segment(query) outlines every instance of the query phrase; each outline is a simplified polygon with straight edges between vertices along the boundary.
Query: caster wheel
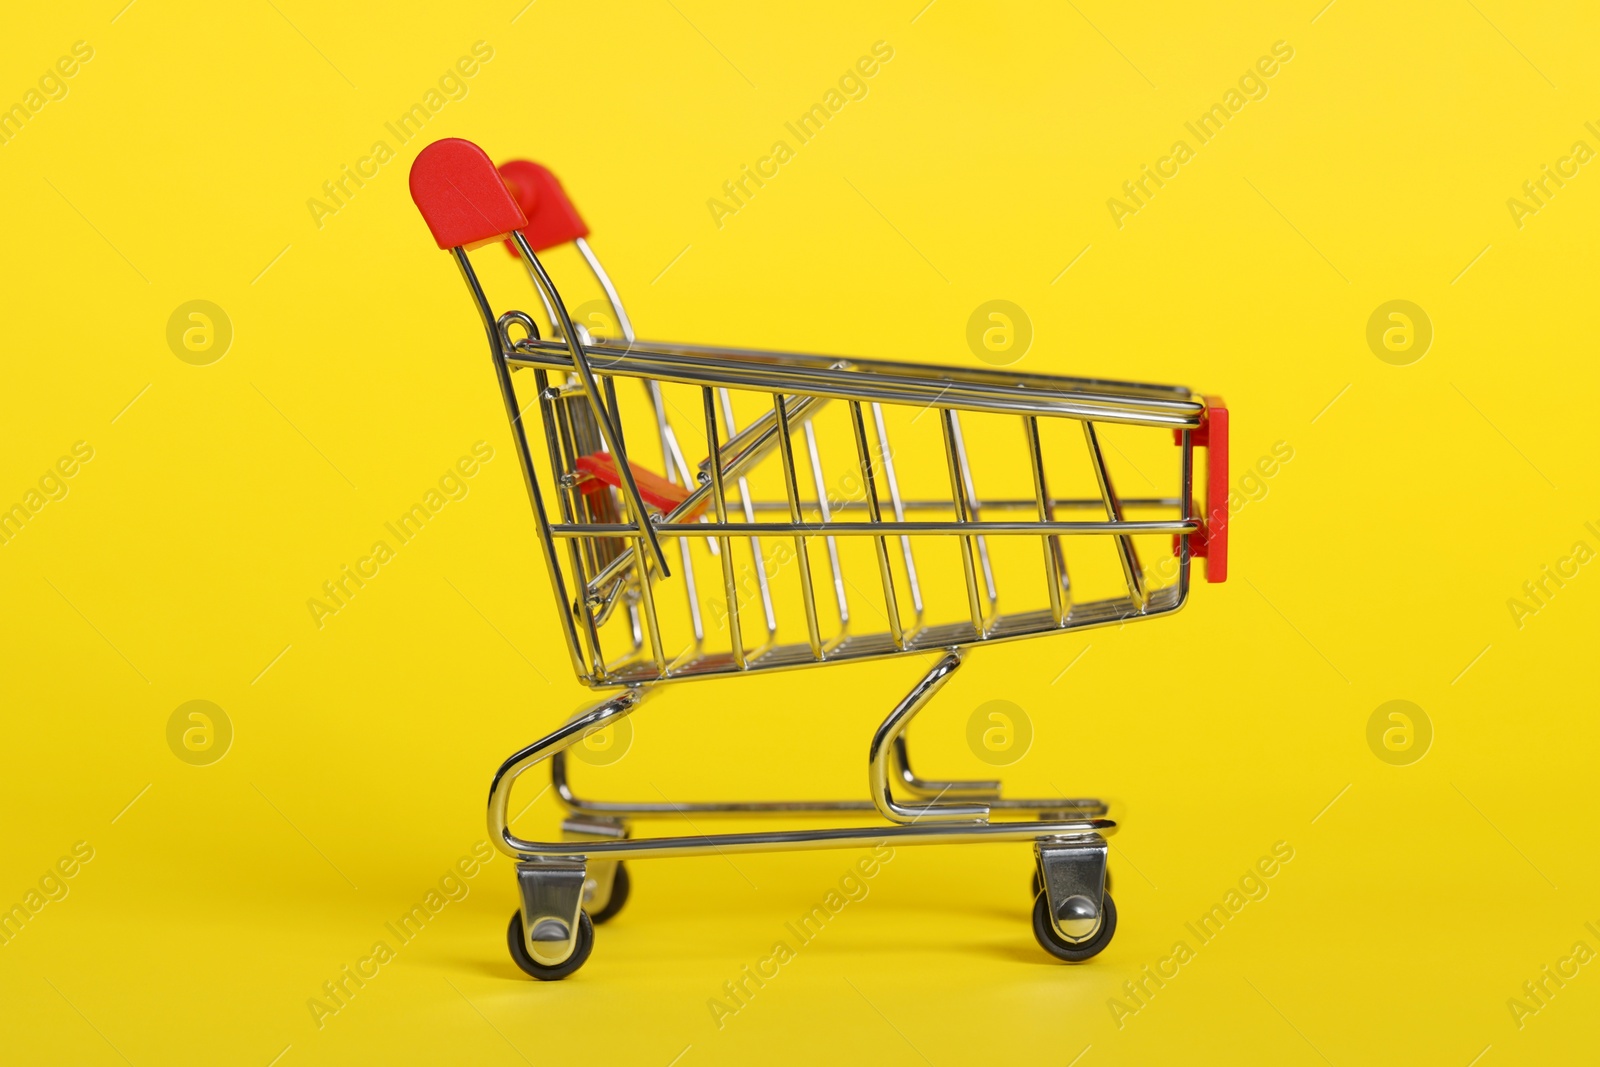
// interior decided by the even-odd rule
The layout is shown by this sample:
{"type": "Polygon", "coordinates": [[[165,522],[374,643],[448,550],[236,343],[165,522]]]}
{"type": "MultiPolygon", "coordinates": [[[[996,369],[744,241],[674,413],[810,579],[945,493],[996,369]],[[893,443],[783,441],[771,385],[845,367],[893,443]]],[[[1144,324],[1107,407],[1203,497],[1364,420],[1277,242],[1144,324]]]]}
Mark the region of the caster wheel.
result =
{"type": "MultiPolygon", "coordinates": [[[[1031,896],[1036,899],[1043,890],[1043,885],[1039,871],[1036,866],[1032,874],[1031,891],[1031,896]]],[[[1112,891],[1113,882],[1111,870],[1108,868],[1105,875],[1104,891],[1108,894],[1112,891]]]]}
{"type": "Polygon", "coordinates": [[[1046,895],[1041,893],[1036,897],[1033,913],[1033,925],[1036,938],[1041,946],[1052,955],[1065,961],[1076,962],[1086,960],[1100,953],[1110,942],[1115,932],[1117,921],[1117,913],[1113,900],[1108,894],[1103,897],[1102,906],[1103,914],[1100,928],[1087,942],[1075,943],[1063,939],[1056,931],[1050,917],[1046,895]]]}
{"type": "Polygon", "coordinates": [[[577,971],[586,961],[593,949],[594,935],[592,920],[586,912],[580,912],[576,943],[573,953],[566,961],[553,966],[539,963],[532,958],[525,945],[523,922],[520,909],[513,914],[507,933],[508,948],[513,959],[522,971],[534,978],[547,981],[560,980],[577,971]]]}
{"type": "Polygon", "coordinates": [[[619,913],[627,902],[630,891],[630,881],[626,864],[619,861],[615,871],[610,897],[605,906],[591,914],[592,922],[597,925],[605,923],[619,913]]]}

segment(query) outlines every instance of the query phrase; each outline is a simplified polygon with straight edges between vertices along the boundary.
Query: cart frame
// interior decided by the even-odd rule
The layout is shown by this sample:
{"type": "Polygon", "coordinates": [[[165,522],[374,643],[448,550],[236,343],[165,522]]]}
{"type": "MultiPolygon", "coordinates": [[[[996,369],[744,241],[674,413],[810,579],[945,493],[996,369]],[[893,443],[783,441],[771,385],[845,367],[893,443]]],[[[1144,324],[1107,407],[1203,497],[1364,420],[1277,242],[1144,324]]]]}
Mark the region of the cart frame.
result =
{"type": "Polygon", "coordinates": [[[549,170],[521,160],[497,168],[476,144],[449,138],[426,147],[411,168],[411,191],[440,248],[451,252],[479,313],[530,497],[574,675],[590,688],[619,690],[504,761],[491,784],[487,818],[494,845],[516,861],[521,903],[507,934],[512,956],[534,978],[563,978],[581,966],[593,945],[592,921],[611,917],[627,896],[626,859],[921,843],[1032,842],[1037,862],[1034,928],[1041,945],[1061,959],[1083,960],[1105,948],[1117,923],[1107,888],[1106,839],[1117,827],[1097,798],[1002,799],[999,781],[925,780],[912,771],[905,731],[976,645],[1170,615],[1188,601],[1191,560],[1206,558],[1208,581],[1226,577],[1227,407],[1181,387],[752,350],[640,342],[612,282],[587,242],[588,230],[549,170]],[[579,799],[567,779],[565,749],[633,713],[657,684],[922,653],[935,659],[877,729],[868,747],[868,801],[608,802],[579,799]],[[747,648],[733,561],[733,539],[749,539],[759,563],[762,537],[793,540],[808,639],[781,644],[765,569],[756,566],[766,639],[747,648]],[[1013,415],[1023,421],[1034,498],[984,501],[975,490],[959,421],[961,412],[1013,415]],[[1179,450],[1178,496],[1128,499],[1116,492],[1095,424],[1122,423],[1170,431],[1179,450]],[[907,500],[900,494],[883,406],[908,405],[938,415],[952,494],[944,501],[907,500]],[[574,321],[537,253],[569,241],[577,247],[612,309],[620,337],[602,341],[574,321]],[[1032,537],[1042,543],[1048,607],[1001,614],[987,538],[1032,537]],[[954,537],[960,547],[968,618],[926,623],[912,539],[954,537]],[[847,406],[865,499],[830,509],[823,486],[813,419],[827,403],[847,406]],[[553,335],[544,339],[532,316],[518,310],[496,315],[467,253],[503,239],[525,267],[553,335]],[[1099,496],[1059,499],[1048,490],[1038,419],[1066,418],[1080,421],[1099,496]],[[667,816],[799,816],[854,820],[879,815],[872,825],[634,838],[631,822],[667,816]],[[878,563],[884,631],[853,631],[834,539],[870,538],[878,563]],[[545,762],[565,818],[562,841],[525,840],[510,829],[511,788],[525,772],[545,762]],[[1061,539],[1110,538],[1126,584],[1126,596],[1075,603],[1061,539]],[[644,381],[667,474],[661,478],[630,461],[617,396],[618,379],[644,381]],[[730,647],[711,650],[695,587],[690,545],[698,540],[720,563],[730,647]],[[688,464],[662,398],[662,382],[699,388],[709,456],[695,469],[688,464]],[[656,598],[673,574],[665,542],[676,541],[694,637],[685,654],[668,657],[656,598]],[[1153,589],[1132,538],[1153,533],[1172,537],[1176,570],[1172,582],[1153,589]],[[840,625],[828,629],[809,560],[816,540],[826,546],[840,625]],[[745,476],[770,455],[783,466],[784,500],[754,501],[745,476]],[[535,463],[524,416],[536,406],[543,429],[556,517],[535,463]],[[772,408],[740,428],[733,419],[730,388],[767,394],[772,408]],[[631,646],[620,660],[606,657],[600,634],[621,606],[631,646]],[[802,499],[795,436],[802,435],[817,494],[815,506],[802,499]],[[1207,448],[1206,512],[1195,501],[1194,448],[1207,448]],[[535,401],[524,406],[512,379],[518,369],[534,376],[535,401]],[[954,519],[914,520],[905,516],[936,507],[949,508],[954,519]],[[1173,510],[1171,518],[1131,519],[1129,508],[1173,510]],[[1091,508],[1104,517],[1065,521],[1057,513],[1091,508]],[[756,521],[758,511],[786,513],[787,519],[756,521]]]}

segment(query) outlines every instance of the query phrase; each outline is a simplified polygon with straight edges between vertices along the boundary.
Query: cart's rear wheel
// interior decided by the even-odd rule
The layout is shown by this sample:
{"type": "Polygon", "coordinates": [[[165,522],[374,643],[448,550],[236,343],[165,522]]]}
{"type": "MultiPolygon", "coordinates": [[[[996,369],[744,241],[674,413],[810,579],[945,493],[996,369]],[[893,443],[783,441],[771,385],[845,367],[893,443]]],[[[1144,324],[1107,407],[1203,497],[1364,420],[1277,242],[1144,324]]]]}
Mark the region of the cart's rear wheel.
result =
{"type": "MultiPolygon", "coordinates": [[[[1040,874],[1036,865],[1032,875],[1031,890],[1031,896],[1036,899],[1044,889],[1040,874]]],[[[1112,873],[1108,866],[1105,874],[1104,885],[1104,891],[1109,894],[1112,890],[1112,873]]]]}
{"type": "Polygon", "coordinates": [[[1103,895],[1101,905],[1102,913],[1101,926],[1089,940],[1076,943],[1065,940],[1056,931],[1050,915],[1047,895],[1041,892],[1035,899],[1033,914],[1034,933],[1040,945],[1053,956],[1066,961],[1075,962],[1086,960],[1100,953],[1110,942],[1115,932],[1117,921],[1117,912],[1113,901],[1109,894],[1103,895]]]}
{"type": "Polygon", "coordinates": [[[594,940],[594,933],[592,921],[586,912],[580,912],[576,941],[572,955],[565,961],[556,965],[544,965],[534,960],[528,952],[524,939],[524,925],[520,909],[513,914],[508,928],[507,941],[512,958],[525,973],[537,979],[549,981],[562,979],[577,971],[586,961],[592,951],[594,940]]]}
{"type": "Polygon", "coordinates": [[[626,864],[618,860],[614,875],[609,899],[603,907],[595,911],[591,917],[593,923],[597,925],[605,923],[621,911],[628,899],[631,886],[626,864]]]}

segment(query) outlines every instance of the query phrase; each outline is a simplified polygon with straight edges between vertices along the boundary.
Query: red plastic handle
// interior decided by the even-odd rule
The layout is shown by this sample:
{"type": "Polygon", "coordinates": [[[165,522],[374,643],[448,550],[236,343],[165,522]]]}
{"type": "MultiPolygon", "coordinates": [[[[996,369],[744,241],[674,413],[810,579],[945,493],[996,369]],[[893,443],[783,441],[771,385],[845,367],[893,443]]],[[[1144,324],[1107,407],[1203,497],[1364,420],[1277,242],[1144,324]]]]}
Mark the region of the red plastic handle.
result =
{"type": "Polygon", "coordinates": [[[1203,534],[1194,553],[1206,560],[1206,579],[1210,584],[1226,581],[1228,559],[1227,550],[1229,515],[1229,413],[1223,398],[1207,395],[1205,416],[1198,431],[1193,434],[1193,444],[1207,449],[1206,478],[1206,504],[1203,534]]]}
{"type": "MultiPolygon", "coordinates": [[[[1192,446],[1207,449],[1205,507],[1200,520],[1200,531],[1190,536],[1191,556],[1206,560],[1206,579],[1208,583],[1222,583],[1227,579],[1229,507],[1229,413],[1223,398],[1207,395],[1200,426],[1190,433],[1192,446]]],[[[1174,431],[1175,444],[1182,445],[1183,431],[1174,431]]],[[[1178,553],[1180,537],[1174,536],[1173,552],[1178,553]]]]}
{"type": "MultiPolygon", "coordinates": [[[[628,465],[644,501],[666,513],[682,504],[689,494],[688,490],[669,481],[664,477],[629,461],[628,465]]],[[[576,468],[580,476],[579,487],[584,493],[601,492],[606,486],[617,488],[623,484],[614,456],[608,453],[596,452],[577,457],[576,468]]],[[[696,508],[694,513],[681,517],[685,520],[693,517],[700,509],[696,508]]]]}
{"type": "MultiPolygon", "coordinates": [[[[513,160],[500,165],[499,175],[517,201],[527,219],[523,232],[533,250],[540,252],[588,236],[590,231],[553,173],[546,167],[528,160],[513,160]]],[[[517,255],[515,244],[507,243],[512,255],[517,255]]]]}
{"type": "Polygon", "coordinates": [[[448,138],[433,142],[421,151],[412,165],[409,178],[411,195],[440,249],[476,247],[494,241],[527,225],[526,215],[506,188],[488,155],[480,147],[464,139],[448,138]]]}

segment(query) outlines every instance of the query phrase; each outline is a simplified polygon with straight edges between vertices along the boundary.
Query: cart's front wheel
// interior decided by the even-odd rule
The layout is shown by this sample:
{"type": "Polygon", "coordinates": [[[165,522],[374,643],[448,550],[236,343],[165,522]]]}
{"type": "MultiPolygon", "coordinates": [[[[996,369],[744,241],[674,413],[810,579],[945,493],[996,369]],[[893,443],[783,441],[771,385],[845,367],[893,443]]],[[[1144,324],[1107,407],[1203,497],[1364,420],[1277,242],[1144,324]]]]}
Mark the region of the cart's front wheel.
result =
{"type": "Polygon", "coordinates": [[[577,971],[586,961],[593,949],[594,933],[592,921],[586,912],[580,912],[576,940],[572,955],[560,964],[546,965],[535,961],[529,953],[525,944],[523,920],[520,909],[513,914],[507,933],[508,948],[513,959],[524,972],[537,979],[550,981],[562,979],[577,971]]]}
{"type": "Polygon", "coordinates": [[[1110,894],[1103,895],[1101,925],[1091,938],[1082,942],[1072,942],[1065,939],[1057,932],[1051,918],[1047,895],[1041,892],[1036,897],[1033,912],[1034,933],[1040,945],[1053,956],[1066,961],[1075,962],[1086,960],[1100,953],[1110,942],[1115,932],[1117,921],[1117,912],[1110,894]]]}
{"type": "Polygon", "coordinates": [[[628,899],[631,886],[627,868],[624,862],[618,861],[614,872],[610,895],[605,905],[593,913],[592,922],[597,925],[605,923],[621,911],[628,899]]]}

